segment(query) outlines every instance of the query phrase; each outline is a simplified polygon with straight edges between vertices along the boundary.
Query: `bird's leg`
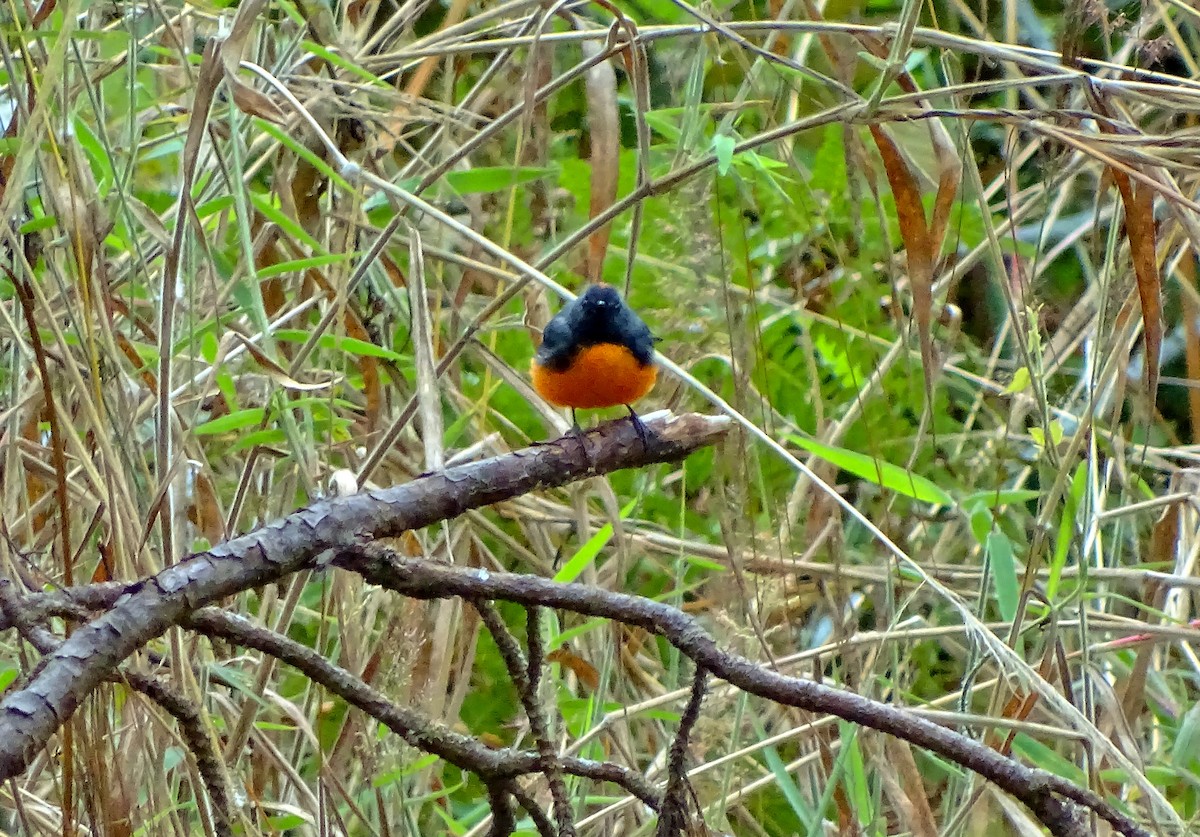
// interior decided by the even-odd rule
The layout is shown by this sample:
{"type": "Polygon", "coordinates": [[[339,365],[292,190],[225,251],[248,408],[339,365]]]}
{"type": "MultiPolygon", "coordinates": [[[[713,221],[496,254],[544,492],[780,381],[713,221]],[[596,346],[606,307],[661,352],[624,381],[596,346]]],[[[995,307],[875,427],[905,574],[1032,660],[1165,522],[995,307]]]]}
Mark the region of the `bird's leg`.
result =
{"type": "Polygon", "coordinates": [[[594,462],[587,447],[586,435],[578,422],[576,412],[576,408],[571,408],[572,422],[572,428],[570,432],[579,442],[585,458],[589,466],[589,469],[594,468],[594,462]]]}
{"type": "Polygon", "coordinates": [[[647,433],[647,428],[638,415],[631,406],[627,404],[626,407],[629,412],[630,417],[638,436],[642,443],[644,451],[649,449],[647,433]]]}

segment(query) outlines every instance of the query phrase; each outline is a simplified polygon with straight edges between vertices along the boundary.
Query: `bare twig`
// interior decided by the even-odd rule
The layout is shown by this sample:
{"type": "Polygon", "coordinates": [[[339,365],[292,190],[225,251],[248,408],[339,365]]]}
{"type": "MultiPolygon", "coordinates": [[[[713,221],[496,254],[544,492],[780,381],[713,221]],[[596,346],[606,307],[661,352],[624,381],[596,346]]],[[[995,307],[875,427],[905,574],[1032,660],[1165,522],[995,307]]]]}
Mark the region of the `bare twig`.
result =
{"type": "Polygon", "coordinates": [[[529,793],[517,785],[515,781],[508,784],[510,791],[525,811],[529,814],[537,829],[540,837],[558,837],[553,824],[545,813],[529,793]]]}
{"type": "MultiPolygon", "coordinates": [[[[255,625],[240,617],[216,608],[205,608],[188,617],[186,625],[203,633],[260,651],[294,666],[315,682],[378,720],[414,747],[439,756],[454,765],[478,775],[487,782],[509,779],[541,770],[541,757],[534,753],[506,748],[490,748],[474,737],[455,732],[407,707],[398,705],[344,669],[331,663],[315,651],[273,631],[255,625]]],[[[557,761],[563,772],[597,781],[610,781],[618,784],[656,810],[659,804],[658,795],[642,777],[616,765],[599,763],[572,757],[563,757],[557,761]]]]}
{"type": "MultiPolygon", "coordinates": [[[[557,753],[550,738],[550,723],[538,701],[537,692],[541,663],[540,644],[533,633],[529,634],[531,653],[527,664],[517,643],[493,604],[485,600],[474,600],[473,604],[497,645],[522,702],[538,752],[543,772],[549,784],[559,837],[572,837],[575,833],[571,806],[563,779],[557,753]]],[[[538,630],[537,621],[531,617],[529,621],[530,632],[538,630]]]]}
{"type": "Polygon", "coordinates": [[[503,782],[494,782],[487,785],[489,804],[493,813],[491,829],[489,831],[489,837],[507,837],[515,831],[516,823],[508,787],[503,782]]]}
{"type": "Polygon", "coordinates": [[[692,731],[699,718],[702,701],[706,690],[707,670],[702,666],[697,666],[693,679],[689,700],[681,719],[675,738],[670,749],[668,765],[668,779],[656,833],[657,837],[673,837],[687,833],[688,789],[689,785],[686,764],[687,745],[692,731]]]}

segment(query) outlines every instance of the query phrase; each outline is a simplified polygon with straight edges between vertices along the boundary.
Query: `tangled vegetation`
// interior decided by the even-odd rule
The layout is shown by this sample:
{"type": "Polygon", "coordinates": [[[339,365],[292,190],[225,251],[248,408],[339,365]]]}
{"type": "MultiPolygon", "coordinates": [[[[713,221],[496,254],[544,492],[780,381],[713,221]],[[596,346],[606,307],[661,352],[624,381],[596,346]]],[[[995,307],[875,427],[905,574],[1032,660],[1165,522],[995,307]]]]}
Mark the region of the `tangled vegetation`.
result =
{"type": "Polygon", "coordinates": [[[97,3],[45,0],[7,8],[0,55],[0,688],[11,712],[60,663],[149,588],[219,552],[246,564],[237,585],[213,585],[101,672],[71,715],[0,771],[0,829],[17,833],[598,834],[1023,833],[1111,827],[1182,835],[1200,815],[1196,429],[1200,424],[1200,305],[1194,267],[1200,240],[1197,12],[1185,4],[801,2],[385,2],[97,3]],[[618,425],[604,425],[587,461],[542,443],[569,430],[569,418],[534,395],[526,372],[541,328],[570,291],[597,280],[619,287],[661,340],[659,385],[638,408],[728,417],[701,440],[633,456],[618,425]],[[221,546],[322,499],[398,485],[515,451],[561,478],[496,484],[412,529],[375,518],[373,551],[334,538],[281,573],[251,574],[253,551],[221,546]],[[1081,805],[1079,823],[1000,782],[1004,764],[1081,805]],[[870,723],[794,696],[798,680],[854,698],[870,723]],[[933,750],[938,725],[978,750],[933,750]]]}

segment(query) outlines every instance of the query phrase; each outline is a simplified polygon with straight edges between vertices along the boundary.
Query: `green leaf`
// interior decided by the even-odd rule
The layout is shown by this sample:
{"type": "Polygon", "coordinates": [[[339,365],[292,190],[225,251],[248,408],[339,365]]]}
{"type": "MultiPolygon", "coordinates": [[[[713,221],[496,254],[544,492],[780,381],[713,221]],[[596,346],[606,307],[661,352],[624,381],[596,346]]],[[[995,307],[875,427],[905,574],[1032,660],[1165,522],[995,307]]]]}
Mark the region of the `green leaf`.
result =
{"type": "Polygon", "coordinates": [[[844,783],[851,801],[851,807],[856,811],[860,824],[864,826],[868,825],[872,818],[871,812],[873,809],[871,787],[874,783],[866,768],[857,726],[846,722],[839,722],[839,736],[842,742],[842,747],[839,756],[839,763],[843,769],[844,783]]]}
{"type": "Polygon", "coordinates": [[[279,832],[286,832],[311,822],[299,813],[286,813],[281,815],[266,817],[267,821],[273,830],[279,832]]]}
{"type": "MultiPolygon", "coordinates": [[[[332,348],[356,355],[388,359],[398,362],[405,362],[405,358],[397,353],[364,340],[347,337],[333,339],[331,344],[332,348]]],[[[322,340],[322,345],[326,342],[322,340]]]]}
{"type": "MultiPolygon", "coordinates": [[[[328,334],[323,334],[316,343],[322,349],[356,355],[386,359],[405,364],[408,360],[405,356],[365,340],[328,334]]],[[[303,343],[308,340],[310,333],[300,329],[281,329],[274,333],[276,340],[284,342],[303,343]]]]}
{"type": "Polygon", "coordinates": [[[587,566],[593,563],[603,548],[613,536],[613,527],[610,523],[605,525],[583,545],[576,552],[555,576],[553,580],[560,583],[569,583],[575,581],[587,566]]]}
{"type": "Polygon", "coordinates": [[[238,303],[239,311],[244,312],[253,320],[259,331],[270,333],[270,327],[266,321],[266,310],[263,306],[263,295],[257,283],[250,278],[245,276],[238,279],[229,290],[234,302],[238,303]]]}
{"type": "MultiPolygon", "coordinates": [[[[311,333],[302,329],[296,329],[280,328],[273,334],[277,342],[288,342],[302,344],[306,342],[311,333]]],[[[317,344],[325,348],[331,348],[333,343],[327,345],[320,339],[317,344]]]]}
{"type": "Polygon", "coordinates": [[[712,138],[711,149],[716,157],[718,174],[723,176],[727,174],[732,162],[734,149],[736,144],[735,139],[731,136],[723,134],[717,134],[712,138]]]}
{"type": "Polygon", "coordinates": [[[672,142],[677,142],[682,133],[672,115],[659,111],[650,111],[645,114],[647,125],[653,130],[672,142]]]}
{"type": "MultiPolygon", "coordinates": [[[[160,159],[168,159],[174,161],[180,157],[186,144],[183,139],[167,139],[157,141],[148,149],[138,155],[138,162],[148,162],[160,159]]],[[[232,196],[228,196],[231,201],[232,196]]]]}
{"type": "Polygon", "coordinates": [[[821,145],[817,151],[812,164],[812,175],[809,185],[811,189],[824,192],[828,198],[844,195],[847,190],[847,181],[846,156],[843,129],[840,124],[835,123],[826,126],[821,145]]]}
{"type": "Polygon", "coordinates": [[[960,506],[965,510],[970,510],[977,506],[985,507],[990,509],[1005,505],[1021,504],[1038,499],[1042,496],[1042,491],[1030,489],[1000,489],[977,492],[969,495],[960,500],[960,506]]]}
{"type": "Polygon", "coordinates": [[[185,755],[182,747],[172,746],[166,748],[163,753],[162,770],[167,772],[173,769],[185,760],[185,755]]]}
{"type": "Polygon", "coordinates": [[[768,746],[762,751],[768,767],[773,775],[775,788],[780,791],[790,806],[792,811],[802,822],[811,820],[814,811],[804,798],[804,793],[798,788],[792,775],[788,772],[787,763],[780,755],[776,746],[768,746]]]}
{"type": "Polygon", "coordinates": [[[307,161],[323,175],[332,181],[340,188],[350,193],[355,192],[355,187],[348,183],[331,164],[303,145],[303,142],[277,126],[263,119],[255,117],[254,122],[256,128],[269,134],[290,151],[307,161]]]}
{"type": "Polygon", "coordinates": [[[714,560],[696,555],[688,554],[683,557],[689,564],[712,573],[720,573],[727,572],[729,569],[726,565],[714,560]]]}
{"type": "Polygon", "coordinates": [[[265,267],[256,274],[260,280],[291,272],[298,272],[315,267],[320,267],[360,257],[361,253],[355,252],[353,253],[334,253],[303,258],[283,261],[265,267]]]}
{"type": "MultiPolygon", "coordinates": [[[[609,523],[604,526],[584,544],[577,551],[555,576],[553,580],[558,583],[569,583],[574,581],[581,575],[585,568],[594,562],[603,548],[613,536],[613,525],[609,523]]],[[[620,516],[622,520],[626,519],[636,505],[636,498],[621,509],[620,516]]]]}
{"type": "Polygon", "coordinates": [[[366,70],[357,62],[336,51],[328,49],[315,41],[303,40],[302,44],[303,48],[350,75],[356,76],[368,83],[384,90],[394,90],[391,85],[366,70]]]}
{"type": "Polygon", "coordinates": [[[1022,392],[1031,386],[1031,377],[1029,369],[1025,366],[1021,366],[1016,370],[1010,383],[1004,389],[1004,394],[1014,394],[1022,392]]]}
{"type": "Polygon", "coordinates": [[[234,196],[230,195],[223,195],[212,200],[197,204],[196,211],[197,218],[203,219],[217,213],[233,207],[235,200],[234,196]]]}
{"type": "Polygon", "coordinates": [[[1018,732],[1013,740],[1013,751],[1041,769],[1048,771],[1076,783],[1086,784],[1087,776],[1080,768],[1060,755],[1053,749],[1022,732],[1018,732]]]}
{"type": "Polygon", "coordinates": [[[608,622],[598,619],[592,619],[557,633],[550,633],[551,641],[546,642],[548,647],[558,647],[573,642],[579,637],[593,630],[606,628],[608,622]]]}
{"type": "Polygon", "coordinates": [[[1200,703],[1191,706],[1185,714],[1179,727],[1171,754],[1171,759],[1175,766],[1185,771],[1190,770],[1200,751],[1200,703]]]}
{"type": "Polygon", "coordinates": [[[1048,578],[1046,584],[1046,597],[1049,602],[1055,602],[1062,571],[1066,565],[1069,555],[1069,548],[1074,539],[1076,521],[1079,510],[1083,508],[1084,494],[1086,490],[1087,462],[1080,462],[1073,475],[1071,485],[1066,494],[1054,552],[1051,558],[1048,578]]]}
{"type": "MultiPolygon", "coordinates": [[[[388,786],[408,776],[430,767],[438,762],[439,757],[431,754],[414,760],[412,764],[406,764],[398,768],[375,776],[370,783],[373,788],[379,788],[388,786]]],[[[388,733],[387,728],[381,725],[381,729],[388,733]]]]}
{"type": "Polygon", "coordinates": [[[994,530],[987,535],[985,549],[986,555],[991,567],[996,590],[997,601],[1003,620],[1010,622],[1015,618],[1019,597],[1019,584],[1013,546],[1008,537],[998,530],[994,530]]]}
{"type": "Polygon", "coordinates": [[[90,161],[93,173],[102,197],[114,179],[114,175],[111,163],[111,156],[104,147],[102,143],[83,118],[76,116],[73,120],[73,125],[78,142],[90,161]]]}
{"type": "Polygon", "coordinates": [[[857,358],[847,351],[844,336],[832,333],[826,328],[812,330],[812,341],[822,363],[835,374],[841,386],[846,389],[858,391],[859,383],[870,374],[857,363],[857,358]]]}
{"type": "Polygon", "coordinates": [[[978,543],[986,547],[987,539],[994,526],[994,518],[990,509],[982,506],[977,506],[969,511],[969,523],[973,536],[978,543]]]}
{"type": "Polygon", "coordinates": [[[215,334],[210,329],[201,334],[200,347],[201,354],[205,361],[211,365],[215,362],[219,351],[219,342],[215,334]]]}
{"type": "Polygon", "coordinates": [[[262,430],[252,432],[239,439],[231,450],[238,451],[261,445],[265,446],[282,445],[287,442],[287,434],[283,428],[266,428],[262,430]]]}
{"type": "Polygon", "coordinates": [[[876,69],[882,71],[886,71],[889,67],[889,63],[887,59],[876,55],[865,50],[856,52],[856,57],[867,64],[876,69]]]}
{"type": "Polygon", "coordinates": [[[265,415],[265,408],[257,407],[237,411],[211,420],[192,429],[193,434],[199,436],[214,435],[226,433],[261,423],[265,415]]]}
{"type": "MultiPolygon", "coordinates": [[[[1049,423],[1050,435],[1049,443],[1055,446],[1060,445],[1064,437],[1064,429],[1060,420],[1054,419],[1049,423]]],[[[1040,448],[1045,448],[1047,444],[1044,429],[1037,427],[1029,427],[1029,435],[1040,448]]]]}
{"type": "Polygon", "coordinates": [[[467,170],[448,172],[444,178],[454,190],[461,194],[492,192],[498,191],[555,174],[554,169],[533,167],[480,167],[467,170]]]}
{"type": "Polygon", "coordinates": [[[1064,426],[1061,420],[1056,418],[1050,422],[1051,440],[1055,446],[1060,445],[1064,438],[1064,426]]]}
{"type": "Polygon", "coordinates": [[[930,480],[891,463],[853,451],[827,445],[789,433],[787,438],[795,444],[815,454],[826,461],[867,481],[921,502],[949,506],[955,506],[954,498],[930,480]]]}
{"type": "Polygon", "coordinates": [[[249,197],[252,205],[268,219],[279,226],[290,236],[307,245],[319,254],[323,254],[324,248],[322,244],[298,223],[296,219],[284,212],[272,198],[258,193],[251,193],[249,197]]]}
{"type": "Polygon", "coordinates": [[[57,223],[57,216],[40,216],[32,219],[22,224],[19,228],[19,233],[26,234],[56,227],[57,223]]]}

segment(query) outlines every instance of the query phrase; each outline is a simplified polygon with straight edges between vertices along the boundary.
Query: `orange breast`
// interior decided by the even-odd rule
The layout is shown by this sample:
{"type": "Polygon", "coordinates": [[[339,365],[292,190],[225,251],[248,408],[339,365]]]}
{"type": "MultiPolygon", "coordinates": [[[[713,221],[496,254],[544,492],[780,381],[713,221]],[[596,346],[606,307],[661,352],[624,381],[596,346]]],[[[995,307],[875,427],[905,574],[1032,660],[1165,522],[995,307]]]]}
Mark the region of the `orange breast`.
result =
{"type": "Polygon", "coordinates": [[[568,370],[554,371],[533,363],[531,371],[534,388],[551,403],[564,407],[592,409],[631,404],[650,392],[656,380],[657,368],[653,363],[641,365],[630,351],[623,346],[612,344],[600,344],[582,349],[568,370]]]}

